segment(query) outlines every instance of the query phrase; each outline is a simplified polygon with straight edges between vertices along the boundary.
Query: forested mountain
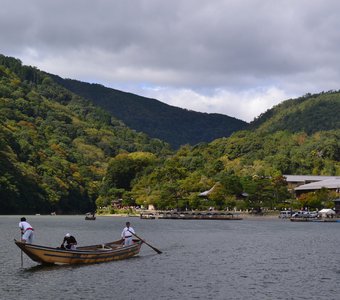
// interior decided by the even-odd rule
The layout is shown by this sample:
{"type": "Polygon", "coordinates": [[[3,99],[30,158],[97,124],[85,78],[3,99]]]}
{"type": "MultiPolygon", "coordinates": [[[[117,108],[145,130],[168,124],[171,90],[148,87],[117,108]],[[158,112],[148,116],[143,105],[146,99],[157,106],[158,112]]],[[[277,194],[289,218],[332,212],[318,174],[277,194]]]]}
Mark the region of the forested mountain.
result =
{"type": "MultiPolygon", "coordinates": [[[[291,207],[296,202],[288,192],[286,183],[282,174],[328,175],[340,175],[340,129],[328,131],[322,131],[309,135],[305,132],[293,133],[286,131],[279,131],[270,134],[253,131],[240,131],[227,138],[218,139],[208,144],[202,144],[192,147],[186,146],[179,149],[174,156],[170,157],[161,165],[142,177],[134,184],[132,192],[138,204],[152,204],[161,209],[176,207],[181,209],[190,208],[197,208],[206,209],[210,206],[218,208],[233,207],[253,209],[262,207],[273,208],[291,207]],[[199,197],[199,193],[212,188],[214,187],[207,200],[199,197]],[[241,197],[244,193],[247,197],[241,197]]],[[[335,196],[330,194],[313,200],[313,204],[296,203],[294,208],[307,207],[319,208],[326,203],[321,203],[321,199],[326,199],[329,205],[333,205],[330,199],[335,196]]]]}
{"type": "Polygon", "coordinates": [[[95,201],[101,193],[102,183],[110,159],[118,154],[134,152],[139,154],[138,159],[145,157],[154,159],[170,153],[170,146],[157,139],[151,139],[144,133],[139,133],[128,128],[120,121],[111,117],[108,113],[62,87],[56,84],[49,76],[33,67],[23,66],[19,60],[0,55],[0,214],[15,213],[44,213],[54,211],[66,213],[87,211],[95,208],[95,201]]]}
{"type": "Polygon", "coordinates": [[[85,98],[89,99],[96,105],[101,107],[126,124],[131,128],[145,133],[152,137],[158,138],[171,144],[175,149],[182,145],[187,144],[194,145],[203,142],[210,142],[217,138],[230,136],[232,133],[245,128],[248,123],[235,118],[220,114],[213,114],[201,113],[180,108],[168,105],[156,100],[108,88],[98,84],[91,84],[74,80],[66,79],[51,75],[58,84],[62,85],[69,90],[85,98]]]}
{"type": "MultiPolygon", "coordinates": [[[[19,60],[0,55],[0,214],[15,213],[44,213],[54,211],[62,213],[78,213],[110,205],[113,199],[123,199],[123,203],[144,205],[151,204],[160,209],[206,209],[210,206],[222,209],[235,207],[248,209],[294,207],[311,207],[316,208],[333,205],[331,201],[336,195],[323,190],[296,201],[289,192],[282,174],[329,175],[340,175],[340,153],[339,92],[331,92],[305,96],[298,99],[286,101],[263,114],[252,123],[250,129],[235,132],[231,136],[217,139],[209,143],[182,146],[174,154],[166,143],[130,129],[121,121],[114,118],[106,111],[81,97],[75,89],[84,90],[87,98],[100,96],[101,101],[109,101],[115,91],[101,86],[60,79],[31,67],[23,66],[19,60]],[[208,199],[199,197],[200,192],[211,189],[208,199]],[[71,84],[76,93],[58,83],[71,84]]],[[[131,114],[143,110],[143,101],[153,109],[144,111],[149,120],[153,118],[152,112],[160,118],[163,105],[159,101],[142,98],[133,102],[117,96],[117,106],[125,107],[131,114]]],[[[171,125],[173,129],[177,121],[172,120],[171,125]]],[[[183,118],[189,116],[178,111],[183,118]]]]}
{"type": "Polygon", "coordinates": [[[332,200],[339,195],[323,190],[317,193],[312,193],[298,200],[292,199],[293,195],[289,195],[283,174],[326,175],[340,176],[340,93],[334,91],[315,95],[307,95],[297,99],[285,101],[264,113],[251,123],[248,130],[240,131],[227,138],[217,139],[209,144],[203,143],[193,147],[187,146],[180,148],[175,155],[169,158],[160,166],[141,178],[134,184],[132,192],[138,204],[151,204],[161,208],[177,207],[181,209],[188,208],[206,208],[212,206],[219,208],[232,207],[255,209],[262,207],[273,208],[293,207],[297,208],[304,207],[318,208],[333,204],[332,200]],[[200,192],[213,188],[207,199],[203,199],[198,196],[200,192]],[[146,193],[146,187],[152,187],[146,193]]]}
{"type": "Polygon", "coordinates": [[[291,132],[299,132],[303,131],[310,134],[320,131],[331,130],[340,128],[340,91],[330,91],[317,94],[308,94],[297,99],[287,100],[283,102],[262,114],[252,122],[251,121],[250,128],[252,129],[256,128],[264,132],[272,133],[279,130],[287,130],[291,132]]]}

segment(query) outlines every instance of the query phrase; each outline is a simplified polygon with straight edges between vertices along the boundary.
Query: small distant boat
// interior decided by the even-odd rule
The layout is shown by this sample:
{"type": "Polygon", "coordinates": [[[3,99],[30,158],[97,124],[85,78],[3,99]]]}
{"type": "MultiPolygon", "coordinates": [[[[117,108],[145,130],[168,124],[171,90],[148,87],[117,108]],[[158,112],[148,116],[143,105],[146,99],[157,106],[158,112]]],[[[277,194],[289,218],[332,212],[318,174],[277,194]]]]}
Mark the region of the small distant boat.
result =
{"type": "Polygon", "coordinates": [[[141,215],[140,213],[140,218],[143,219],[156,219],[156,215],[152,213],[142,213],[141,215]]]}
{"type": "Polygon", "coordinates": [[[94,213],[86,213],[85,218],[85,220],[96,220],[96,217],[94,213]]]}
{"type": "Polygon", "coordinates": [[[41,264],[81,264],[100,263],[131,258],[139,253],[143,241],[136,239],[132,245],[128,246],[123,246],[121,240],[116,241],[103,244],[79,247],[75,250],[68,250],[59,248],[55,248],[32,244],[24,243],[20,241],[14,240],[16,245],[33,260],[41,264]]]}

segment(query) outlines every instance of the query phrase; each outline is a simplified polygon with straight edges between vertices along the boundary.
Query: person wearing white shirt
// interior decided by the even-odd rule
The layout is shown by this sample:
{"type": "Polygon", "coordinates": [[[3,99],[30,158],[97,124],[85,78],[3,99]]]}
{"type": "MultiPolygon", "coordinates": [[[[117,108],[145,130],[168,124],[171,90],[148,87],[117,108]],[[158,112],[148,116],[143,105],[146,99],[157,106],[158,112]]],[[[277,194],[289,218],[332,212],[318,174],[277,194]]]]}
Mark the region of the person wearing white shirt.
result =
{"type": "Polygon", "coordinates": [[[22,237],[21,236],[21,241],[25,243],[31,243],[33,242],[34,234],[34,230],[32,226],[27,222],[25,217],[22,217],[20,223],[19,222],[19,227],[21,231],[22,237]]]}
{"type": "Polygon", "coordinates": [[[124,238],[124,246],[128,246],[133,244],[133,240],[132,237],[135,233],[134,229],[130,226],[130,222],[126,222],[126,226],[123,230],[121,236],[123,240],[124,238]]]}

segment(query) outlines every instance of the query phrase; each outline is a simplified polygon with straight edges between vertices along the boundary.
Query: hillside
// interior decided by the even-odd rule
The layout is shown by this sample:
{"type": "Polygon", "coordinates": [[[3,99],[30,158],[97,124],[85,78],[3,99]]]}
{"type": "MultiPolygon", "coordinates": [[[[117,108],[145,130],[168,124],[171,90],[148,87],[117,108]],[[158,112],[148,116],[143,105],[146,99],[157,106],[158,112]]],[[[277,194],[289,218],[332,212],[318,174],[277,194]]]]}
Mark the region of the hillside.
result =
{"type": "Polygon", "coordinates": [[[83,212],[94,209],[96,200],[100,194],[103,178],[111,158],[120,153],[139,152],[140,156],[153,157],[165,155],[170,153],[169,145],[157,139],[151,139],[146,134],[137,132],[128,128],[120,121],[111,117],[108,113],[62,87],[58,85],[49,77],[35,68],[22,65],[19,60],[0,55],[0,214],[17,213],[44,213],[54,211],[66,213],[83,212]]]}
{"type": "Polygon", "coordinates": [[[281,130],[287,130],[291,132],[299,132],[303,131],[309,134],[324,130],[340,129],[340,91],[331,91],[312,95],[308,94],[297,99],[287,100],[283,102],[262,114],[250,124],[250,128],[270,133],[281,130]]]}
{"type": "Polygon", "coordinates": [[[253,131],[240,131],[227,138],[218,139],[208,144],[202,144],[191,147],[187,146],[180,149],[160,166],[153,169],[135,182],[132,193],[138,204],[153,204],[156,208],[165,209],[177,207],[182,210],[189,209],[207,209],[211,206],[222,209],[235,207],[239,209],[282,208],[297,208],[309,206],[314,209],[329,205],[334,205],[332,201],[337,194],[310,195],[310,202],[299,202],[288,192],[287,185],[281,174],[327,175],[340,176],[340,129],[327,131],[322,131],[309,135],[303,132],[297,133],[291,133],[287,131],[278,131],[272,134],[253,131]],[[201,192],[210,190],[214,187],[207,200],[198,196],[201,192]]]}
{"type": "Polygon", "coordinates": [[[235,118],[220,114],[210,114],[191,111],[168,105],[156,100],[108,88],[98,84],[91,84],[69,79],[63,79],[57,76],[51,75],[57,83],[80,96],[90,100],[96,105],[111,113],[116,118],[123,121],[128,126],[138,131],[144,132],[151,137],[158,138],[171,144],[175,149],[182,145],[187,144],[194,145],[203,142],[210,142],[217,138],[230,136],[234,132],[240,130],[246,127],[247,123],[235,118]]]}
{"type": "MultiPolygon", "coordinates": [[[[110,102],[113,90],[101,86],[60,79],[23,64],[18,60],[0,55],[0,214],[19,213],[44,213],[54,211],[61,213],[76,213],[89,211],[97,207],[109,207],[113,199],[122,199],[126,205],[143,205],[152,204],[161,209],[206,209],[212,206],[223,209],[227,207],[245,209],[289,207],[291,203],[297,208],[308,206],[319,208],[323,205],[332,205],[334,196],[323,191],[321,196],[312,195],[301,202],[293,202],[281,174],[334,175],[340,176],[339,92],[332,92],[309,95],[293,100],[288,100],[261,115],[250,125],[250,129],[236,132],[229,136],[198,144],[181,146],[176,153],[171,152],[168,144],[127,127],[122,121],[112,117],[109,112],[57,83],[64,82],[85,89],[84,94],[102,95],[98,98],[110,102]],[[198,194],[214,187],[208,199],[201,199],[198,194]]],[[[158,111],[158,117],[165,105],[155,100],[132,95],[141,100],[134,100],[139,111],[146,108],[145,115],[158,111]]],[[[130,98],[115,97],[121,101],[118,106],[130,103],[130,115],[135,113],[130,98]]]]}
{"type": "Polygon", "coordinates": [[[254,121],[248,130],[239,131],[226,138],[217,139],[210,143],[203,143],[192,147],[188,146],[183,147],[161,165],[142,177],[134,184],[132,192],[138,204],[148,203],[163,209],[174,207],[181,209],[206,209],[211,206],[219,208],[231,207],[232,208],[258,210],[262,208],[294,208],[309,207],[315,209],[322,207],[333,207],[332,200],[340,196],[336,193],[325,190],[305,196],[298,200],[289,193],[283,174],[318,175],[340,176],[340,96],[339,92],[329,92],[316,95],[309,95],[293,100],[288,100],[266,112],[254,121]],[[198,196],[201,192],[210,190],[208,199],[203,199],[198,196]]]}

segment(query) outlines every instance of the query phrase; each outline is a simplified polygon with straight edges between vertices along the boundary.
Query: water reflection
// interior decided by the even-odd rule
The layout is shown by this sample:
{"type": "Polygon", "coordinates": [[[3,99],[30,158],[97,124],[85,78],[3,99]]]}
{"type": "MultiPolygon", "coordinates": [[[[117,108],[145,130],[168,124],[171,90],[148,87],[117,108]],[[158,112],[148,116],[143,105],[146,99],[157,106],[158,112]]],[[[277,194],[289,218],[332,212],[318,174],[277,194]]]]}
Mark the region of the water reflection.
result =
{"type": "Polygon", "coordinates": [[[56,265],[52,264],[48,265],[43,265],[39,264],[31,267],[25,268],[21,271],[29,273],[42,272],[47,272],[59,270],[74,270],[82,267],[86,267],[88,265],[56,265]]]}

